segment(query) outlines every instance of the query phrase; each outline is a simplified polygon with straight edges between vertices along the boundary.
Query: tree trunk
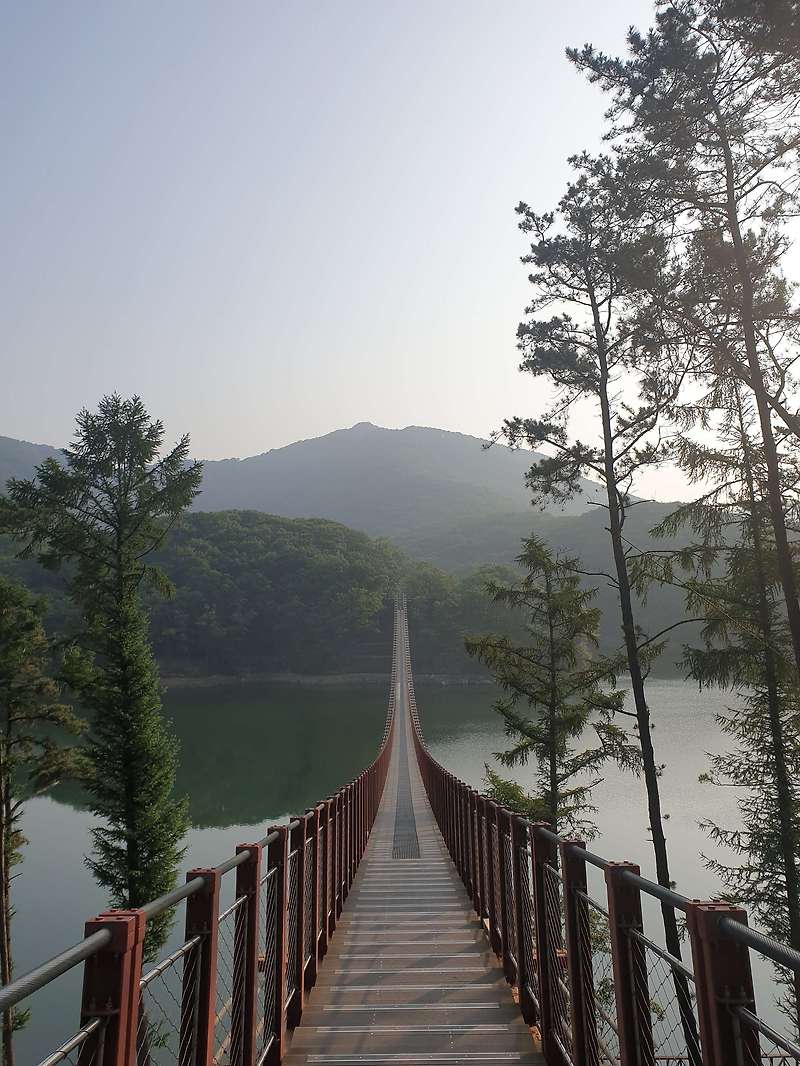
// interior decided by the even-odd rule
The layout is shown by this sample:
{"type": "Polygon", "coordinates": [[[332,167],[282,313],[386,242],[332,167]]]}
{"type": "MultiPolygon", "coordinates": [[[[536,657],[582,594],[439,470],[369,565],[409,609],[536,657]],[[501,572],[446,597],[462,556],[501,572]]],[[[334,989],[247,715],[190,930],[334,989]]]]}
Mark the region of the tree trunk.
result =
{"type": "Polygon", "coordinates": [[[550,573],[545,573],[549,636],[549,700],[548,711],[549,717],[548,728],[550,749],[549,756],[549,773],[550,807],[553,831],[558,832],[559,791],[557,745],[557,727],[556,720],[558,708],[557,667],[555,649],[555,638],[552,601],[552,585],[550,573]]]}
{"type": "MultiPolygon", "coordinates": [[[[598,395],[600,403],[604,450],[604,471],[610,524],[609,528],[619,595],[622,629],[638,727],[650,827],[658,883],[667,889],[672,887],[669,868],[667,844],[664,832],[657,767],[652,740],[650,712],[647,703],[633,609],[631,587],[622,533],[624,513],[618,490],[614,454],[614,440],[608,388],[609,374],[604,333],[592,286],[588,283],[593,315],[600,376],[598,395]]],[[[691,1066],[699,1066],[697,1028],[687,978],[673,970],[673,981],[691,1066]]],[[[677,959],[681,959],[681,940],[674,908],[662,902],[661,909],[667,951],[677,959]]]]}
{"type": "MultiPolygon", "coordinates": [[[[770,734],[773,751],[782,863],[786,887],[786,899],[790,946],[800,951],[800,887],[796,862],[798,843],[792,816],[793,798],[792,785],[787,766],[779,692],[773,644],[772,618],[767,592],[768,585],[764,569],[764,549],[757,507],[754,479],[747,436],[737,392],[738,416],[744,451],[744,464],[753,548],[759,623],[764,639],[764,666],[767,694],[770,734]]],[[[795,1027],[800,1021],[800,974],[794,972],[793,981],[795,1000],[795,1027]]]]}

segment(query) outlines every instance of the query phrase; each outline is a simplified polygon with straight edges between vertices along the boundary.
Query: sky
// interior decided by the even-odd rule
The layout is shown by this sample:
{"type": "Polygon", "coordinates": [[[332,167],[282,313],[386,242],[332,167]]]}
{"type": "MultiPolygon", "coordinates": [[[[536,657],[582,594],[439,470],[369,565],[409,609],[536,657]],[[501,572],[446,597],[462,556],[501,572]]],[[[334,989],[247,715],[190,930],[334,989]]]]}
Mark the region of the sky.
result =
{"type": "MultiPolygon", "coordinates": [[[[138,3],[34,1],[0,7],[0,133],[5,151],[0,216],[0,361],[7,386],[0,398],[0,434],[57,445],[69,439],[76,412],[111,391],[141,395],[172,438],[188,430],[197,457],[246,456],[363,421],[389,426],[429,425],[487,437],[507,416],[536,414],[545,402],[542,385],[518,373],[515,333],[529,293],[514,207],[521,199],[544,211],[555,204],[565,182],[569,154],[599,147],[605,99],[570,67],[563,49],[588,41],[621,52],[628,24],[648,25],[650,0],[500,0],[330,0],[138,3]]],[[[663,473],[647,494],[675,496],[677,475],[663,473]]]]}

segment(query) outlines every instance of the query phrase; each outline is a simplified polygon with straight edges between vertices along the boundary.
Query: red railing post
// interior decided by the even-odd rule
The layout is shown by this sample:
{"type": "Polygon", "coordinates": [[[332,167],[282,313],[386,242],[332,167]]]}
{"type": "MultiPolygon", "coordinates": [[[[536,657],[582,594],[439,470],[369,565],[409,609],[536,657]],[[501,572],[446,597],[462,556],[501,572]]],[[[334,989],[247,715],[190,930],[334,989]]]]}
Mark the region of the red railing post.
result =
{"type": "Polygon", "coordinates": [[[342,910],[343,904],[342,886],[343,882],[344,828],[343,806],[344,802],[344,790],[339,789],[335,797],[335,822],[334,885],[334,929],[342,910]]]}
{"type": "Polygon", "coordinates": [[[126,911],[108,911],[85,923],[85,937],[105,929],[111,933],[111,941],[84,962],[81,1014],[82,1027],[97,1018],[106,1020],[105,1027],[82,1044],[78,1059],[79,1066],[100,1062],[98,1052],[103,1048],[102,1066],[133,1066],[136,1062],[136,1045],[145,922],[144,914],[139,910],[126,911]]]}
{"type": "Polygon", "coordinates": [[[238,844],[236,853],[248,852],[249,858],[236,869],[236,898],[245,900],[235,914],[234,966],[231,1036],[231,1061],[242,1066],[255,1066],[256,1046],[258,962],[261,882],[262,844],[238,844]]]}
{"type": "Polygon", "coordinates": [[[508,983],[514,984],[516,977],[516,967],[512,952],[512,940],[510,933],[514,919],[513,911],[509,911],[509,897],[513,890],[513,882],[509,883],[510,870],[506,865],[506,836],[511,840],[511,812],[503,807],[497,807],[497,836],[500,909],[500,925],[501,929],[503,970],[508,983]]]}
{"type": "Polygon", "coordinates": [[[492,800],[485,800],[485,826],[487,845],[487,882],[489,929],[490,944],[496,955],[501,956],[502,947],[500,925],[500,916],[497,911],[497,887],[495,883],[495,874],[497,867],[495,861],[496,848],[499,842],[497,811],[497,806],[492,800]]]}
{"type": "Polygon", "coordinates": [[[186,904],[185,941],[197,936],[201,937],[199,960],[197,999],[197,1026],[195,1066],[211,1066],[214,1058],[214,1042],[216,1011],[216,988],[219,902],[221,882],[221,874],[213,868],[201,868],[188,871],[187,882],[199,877],[204,878],[204,888],[188,898],[186,904]]]}
{"type": "Polygon", "coordinates": [[[719,929],[720,919],[724,917],[747,925],[746,910],[725,903],[705,902],[692,902],[687,909],[687,923],[691,941],[703,1066],[728,1066],[732,1063],[759,1063],[761,1059],[759,1033],[750,1026],[738,1026],[734,1008],[743,1006],[755,1014],[755,1001],[749,948],[725,936],[719,929]]]}
{"type": "Polygon", "coordinates": [[[570,1009],[573,1044],[576,1060],[589,1066],[599,1066],[595,993],[592,966],[592,953],[587,904],[578,894],[587,892],[586,864],[580,852],[585,850],[585,842],[575,839],[563,839],[559,846],[562,877],[565,941],[567,956],[567,979],[570,990],[570,1009]]]}
{"type": "Polygon", "coordinates": [[[464,883],[470,895],[472,891],[472,869],[470,839],[469,806],[469,788],[463,783],[459,782],[461,836],[462,840],[462,858],[464,869],[464,883]]]}
{"type": "Polygon", "coordinates": [[[635,885],[631,885],[623,876],[626,871],[640,875],[639,865],[625,862],[610,862],[604,871],[607,890],[610,942],[621,1066],[647,1066],[655,1061],[645,947],[632,933],[644,933],[640,891],[635,885]]]}
{"type": "Polygon", "coordinates": [[[305,940],[306,930],[306,878],[305,874],[307,850],[306,846],[308,821],[306,815],[298,818],[298,824],[289,830],[289,852],[296,851],[296,901],[297,911],[295,944],[288,943],[288,951],[294,953],[295,972],[297,976],[297,986],[288,1006],[287,1025],[291,1030],[299,1024],[304,1009],[304,974],[306,954],[305,940]]]}
{"type": "Polygon", "coordinates": [[[309,814],[308,830],[312,836],[313,844],[311,851],[312,866],[311,883],[311,926],[313,943],[307,946],[306,954],[310,956],[306,973],[306,989],[311,989],[315,984],[321,959],[320,952],[320,937],[322,904],[320,887],[323,851],[320,841],[320,829],[322,822],[323,805],[318,805],[309,814]]]}
{"type": "Polygon", "coordinates": [[[344,799],[343,824],[344,856],[342,902],[344,902],[349,894],[351,882],[352,858],[352,785],[347,785],[343,791],[344,799]]]}
{"type": "Polygon", "coordinates": [[[551,957],[547,916],[546,890],[544,869],[546,865],[555,865],[557,852],[555,843],[538,831],[542,829],[552,832],[548,823],[535,823],[530,826],[532,858],[533,894],[536,936],[536,952],[540,1006],[539,1025],[544,1058],[548,1066],[560,1066],[565,1061],[554,1037],[553,1016],[553,995],[552,982],[559,979],[560,974],[551,972],[551,957]]]}
{"type": "Polygon", "coordinates": [[[337,867],[340,835],[337,823],[338,813],[338,793],[331,798],[330,847],[330,881],[329,885],[330,901],[330,910],[328,939],[332,938],[335,928],[338,915],[337,906],[337,867]]]}
{"type": "Polygon", "coordinates": [[[478,892],[479,900],[478,913],[481,920],[488,916],[488,897],[486,864],[484,860],[486,827],[485,818],[485,801],[483,797],[474,791],[476,814],[476,827],[478,858],[478,892]]]}
{"type": "Polygon", "coordinates": [[[455,785],[455,799],[458,805],[459,851],[459,864],[461,868],[461,878],[465,888],[469,887],[469,857],[466,844],[466,822],[464,818],[464,798],[466,794],[466,786],[463,781],[456,780],[455,785]]]}
{"type": "Polygon", "coordinates": [[[479,845],[479,833],[478,828],[479,824],[477,804],[477,792],[470,788],[468,796],[472,877],[471,892],[474,909],[478,915],[482,917],[481,880],[481,853],[479,845]]]}
{"type": "MultiPolygon", "coordinates": [[[[275,998],[273,1004],[265,1004],[266,1010],[273,1009],[272,1027],[275,1037],[269,1049],[266,1061],[270,1066],[274,1066],[282,1061],[287,1048],[286,1005],[287,986],[288,934],[288,873],[289,831],[286,825],[270,827],[269,833],[277,833],[277,839],[267,846],[267,871],[275,870],[276,914],[276,939],[274,963],[275,968],[274,981],[275,998]]],[[[271,982],[265,981],[265,987],[270,987],[271,982]]]]}
{"type": "Polygon", "coordinates": [[[526,1024],[533,1025],[537,1021],[536,1008],[532,995],[532,990],[536,983],[536,974],[530,971],[535,964],[535,942],[534,913],[530,870],[531,866],[527,852],[529,841],[528,824],[524,818],[517,816],[512,819],[512,853],[515,889],[515,918],[517,933],[517,981],[520,1009],[526,1024]],[[529,894],[529,907],[524,906],[524,893],[529,894]]]}
{"type": "Polygon", "coordinates": [[[319,959],[323,958],[327,953],[331,930],[332,911],[331,902],[331,895],[333,879],[331,875],[334,834],[332,813],[333,802],[330,798],[323,802],[324,846],[321,896],[322,900],[322,915],[319,959]]]}
{"type": "Polygon", "coordinates": [[[361,776],[360,793],[360,831],[359,862],[363,856],[368,841],[370,820],[369,819],[369,788],[372,776],[369,772],[365,771],[361,776]]]}

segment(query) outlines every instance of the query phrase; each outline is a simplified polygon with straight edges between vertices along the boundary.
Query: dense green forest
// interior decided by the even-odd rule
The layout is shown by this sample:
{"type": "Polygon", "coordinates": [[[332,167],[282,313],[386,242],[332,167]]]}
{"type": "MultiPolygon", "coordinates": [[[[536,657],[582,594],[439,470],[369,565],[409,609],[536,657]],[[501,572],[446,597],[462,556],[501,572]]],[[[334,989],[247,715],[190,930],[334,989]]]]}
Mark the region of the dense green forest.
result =
{"type": "MultiPolygon", "coordinates": [[[[154,558],[175,586],[174,596],[166,600],[153,596],[149,600],[152,636],[163,675],[185,675],[283,673],[384,673],[389,665],[392,591],[402,582],[414,615],[415,659],[421,672],[483,675],[483,669],[469,660],[463,649],[463,635],[510,624],[507,614],[487,601],[482,588],[490,577],[502,577],[504,567],[485,567],[456,576],[411,560],[386,540],[375,539],[329,520],[289,519],[252,511],[226,511],[186,515],[154,558]]],[[[14,545],[4,540],[0,549],[0,572],[20,579],[48,599],[50,629],[67,633],[74,627],[60,574],[44,570],[35,562],[16,559],[14,545]]]]}

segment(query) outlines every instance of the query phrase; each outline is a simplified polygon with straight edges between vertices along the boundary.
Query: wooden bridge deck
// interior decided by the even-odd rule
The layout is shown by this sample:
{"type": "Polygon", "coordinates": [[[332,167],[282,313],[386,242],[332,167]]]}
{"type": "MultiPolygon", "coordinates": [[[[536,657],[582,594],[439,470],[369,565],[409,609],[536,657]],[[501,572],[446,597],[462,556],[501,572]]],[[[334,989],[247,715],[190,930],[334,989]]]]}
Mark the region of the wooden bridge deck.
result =
{"type": "Polygon", "coordinates": [[[305,1064],[447,1064],[544,1063],[518,1009],[436,825],[414,758],[410,719],[401,674],[397,694],[398,717],[390,767],[383,798],[370,841],[299,1026],[294,1031],[286,1066],[305,1064]]]}

